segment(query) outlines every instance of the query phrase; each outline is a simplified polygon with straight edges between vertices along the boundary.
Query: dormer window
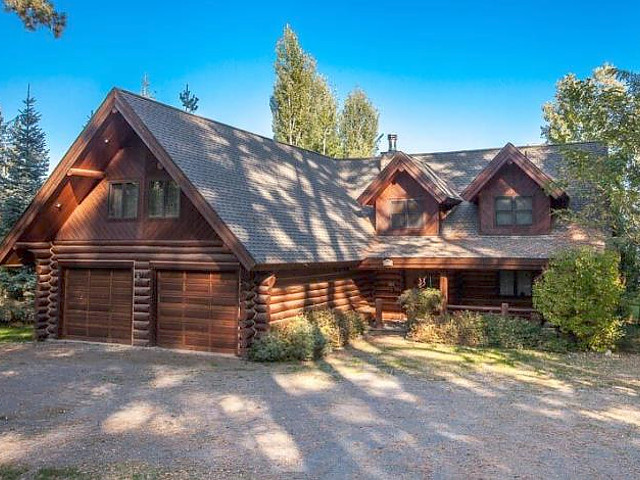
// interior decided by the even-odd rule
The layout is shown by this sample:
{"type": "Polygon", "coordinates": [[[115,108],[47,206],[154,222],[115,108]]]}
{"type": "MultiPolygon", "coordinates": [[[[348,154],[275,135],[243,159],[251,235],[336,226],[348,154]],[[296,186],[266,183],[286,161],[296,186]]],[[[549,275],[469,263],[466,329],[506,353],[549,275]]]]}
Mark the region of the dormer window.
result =
{"type": "Polygon", "coordinates": [[[495,218],[496,226],[530,226],[533,222],[533,197],[529,196],[514,196],[512,197],[500,196],[495,198],[495,218]]]}
{"type": "Polygon", "coordinates": [[[398,229],[418,229],[424,227],[424,216],[421,208],[420,203],[417,199],[405,199],[401,200],[390,200],[390,212],[391,228],[395,230],[398,229]]]}

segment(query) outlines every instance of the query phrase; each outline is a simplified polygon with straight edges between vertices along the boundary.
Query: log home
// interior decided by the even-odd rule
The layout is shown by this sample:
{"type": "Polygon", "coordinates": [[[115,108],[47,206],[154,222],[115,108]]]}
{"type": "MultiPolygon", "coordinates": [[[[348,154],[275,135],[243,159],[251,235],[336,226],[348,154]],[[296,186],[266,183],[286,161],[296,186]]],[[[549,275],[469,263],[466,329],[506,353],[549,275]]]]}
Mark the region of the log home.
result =
{"type": "MultiPolygon", "coordinates": [[[[396,136],[390,136],[389,151],[375,158],[338,160],[283,144],[121,90],[113,89],[0,247],[0,263],[9,266],[33,264],[37,273],[36,326],[38,339],[63,338],[243,354],[255,335],[310,308],[358,309],[389,318],[400,315],[396,300],[404,288],[430,286],[442,289],[449,309],[473,308],[531,310],[531,282],[555,251],[578,245],[602,246],[601,240],[576,226],[561,223],[552,216],[555,209],[580,208],[580,191],[564,191],[551,187],[562,161],[561,148],[549,145],[426,154],[407,154],[395,149],[396,136]]],[[[585,143],[569,147],[600,151],[600,145],[585,143]]]]}

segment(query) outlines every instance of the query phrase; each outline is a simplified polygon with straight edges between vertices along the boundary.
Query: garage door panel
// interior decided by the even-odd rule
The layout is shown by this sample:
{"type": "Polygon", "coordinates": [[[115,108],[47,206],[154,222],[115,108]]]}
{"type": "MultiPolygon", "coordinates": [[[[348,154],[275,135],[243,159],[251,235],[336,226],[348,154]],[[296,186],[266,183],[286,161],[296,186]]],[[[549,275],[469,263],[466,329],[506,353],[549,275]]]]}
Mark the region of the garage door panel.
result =
{"type": "Polygon", "coordinates": [[[65,269],[64,274],[64,289],[62,331],[62,337],[112,343],[131,344],[132,314],[133,282],[131,270],[123,269],[88,268],[84,269],[65,269]]]}
{"type": "Polygon", "coordinates": [[[164,347],[211,351],[219,351],[231,353],[235,351],[237,340],[237,314],[238,310],[237,289],[237,273],[223,272],[225,273],[160,271],[157,275],[157,344],[164,347]]]}

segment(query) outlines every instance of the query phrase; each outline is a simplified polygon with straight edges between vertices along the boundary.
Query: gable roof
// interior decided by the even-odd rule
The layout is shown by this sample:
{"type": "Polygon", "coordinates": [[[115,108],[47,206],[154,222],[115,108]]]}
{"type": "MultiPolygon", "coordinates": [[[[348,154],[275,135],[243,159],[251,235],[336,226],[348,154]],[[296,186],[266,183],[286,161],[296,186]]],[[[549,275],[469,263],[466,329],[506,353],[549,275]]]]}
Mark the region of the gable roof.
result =
{"type": "Polygon", "coordinates": [[[565,195],[564,191],[558,188],[553,186],[554,179],[543,171],[518,149],[512,143],[507,143],[493,159],[475,178],[464,190],[461,194],[464,199],[468,201],[474,201],[478,194],[484,187],[504,165],[511,163],[519,167],[523,172],[543,189],[548,189],[547,193],[556,200],[565,195]]]}
{"type": "MultiPolygon", "coordinates": [[[[182,111],[176,108],[125,91],[114,89],[56,168],[23,216],[0,247],[0,262],[4,261],[26,227],[33,221],[45,201],[50,198],[78,157],[100,133],[101,126],[111,115],[122,116],[180,186],[189,199],[234,252],[246,268],[268,265],[355,262],[382,250],[387,254],[430,256],[432,250],[414,236],[415,248],[408,250],[402,237],[376,238],[371,208],[356,201],[380,174],[380,158],[337,160],[182,111]]],[[[536,252],[553,254],[555,242],[541,236],[510,237],[508,251],[486,248],[487,244],[496,245],[501,241],[480,236],[477,227],[477,206],[461,199],[457,192],[464,190],[499,154],[499,149],[469,151],[411,155],[401,154],[397,163],[407,169],[441,197],[458,204],[449,211],[442,224],[442,240],[465,237],[467,250],[500,257],[537,248],[536,252]]],[[[544,145],[526,147],[527,157],[537,168],[551,176],[557,172],[562,158],[561,147],[544,145]]],[[[596,144],[580,144],[579,148],[601,151],[602,147],[596,144]]],[[[567,237],[561,229],[555,229],[550,235],[559,239],[567,237]]]]}
{"type": "Polygon", "coordinates": [[[403,152],[399,151],[393,153],[390,161],[358,198],[358,202],[363,205],[371,205],[376,199],[396,176],[399,172],[405,172],[410,176],[440,204],[445,204],[451,206],[460,202],[461,198],[426,164],[420,166],[413,161],[411,157],[403,152]]]}

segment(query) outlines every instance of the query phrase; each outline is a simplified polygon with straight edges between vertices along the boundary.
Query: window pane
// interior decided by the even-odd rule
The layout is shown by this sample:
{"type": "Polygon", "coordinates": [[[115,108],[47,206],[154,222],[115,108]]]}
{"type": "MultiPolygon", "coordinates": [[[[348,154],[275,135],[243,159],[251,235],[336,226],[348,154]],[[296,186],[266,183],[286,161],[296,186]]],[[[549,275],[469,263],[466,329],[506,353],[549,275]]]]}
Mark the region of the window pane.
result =
{"type": "Polygon", "coordinates": [[[163,217],[164,195],[163,183],[160,181],[151,181],[149,187],[149,205],[148,205],[150,217],[163,217]]]}
{"type": "Polygon", "coordinates": [[[394,229],[406,228],[406,216],[404,212],[403,213],[397,214],[392,214],[391,217],[391,228],[394,229]]]}
{"type": "Polygon", "coordinates": [[[513,223],[513,215],[511,211],[504,212],[502,211],[497,211],[496,214],[496,225],[501,226],[505,226],[512,225],[513,223]]]}
{"type": "Polygon", "coordinates": [[[516,224],[519,225],[532,225],[532,212],[530,211],[517,211],[516,214],[516,224]]]}
{"type": "Polygon", "coordinates": [[[515,202],[516,210],[532,210],[532,197],[515,197],[515,202]]]}
{"type": "Polygon", "coordinates": [[[179,217],[179,207],[180,189],[174,181],[167,181],[165,184],[165,217],[179,217]]]}
{"type": "Polygon", "coordinates": [[[414,200],[407,200],[407,219],[408,227],[413,228],[419,228],[423,226],[423,213],[420,205],[418,201],[414,200]]]}
{"type": "Polygon", "coordinates": [[[498,211],[511,211],[512,209],[512,202],[510,197],[497,197],[495,201],[495,210],[498,211]]]}
{"type": "Polygon", "coordinates": [[[123,184],[110,184],[109,195],[109,217],[114,218],[122,218],[122,204],[123,188],[123,184]]]}
{"type": "Polygon", "coordinates": [[[511,271],[499,271],[499,278],[500,296],[513,296],[515,288],[515,272],[511,271]]]}
{"type": "Polygon", "coordinates": [[[397,214],[404,213],[406,206],[406,202],[401,200],[402,201],[390,201],[390,212],[393,216],[393,214],[397,214]]]}
{"type": "Polygon", "coordinates": [[[123,194],[123,218],[131,219],[137,217],[138,205],[138,185],[133,183],[125,184],[123,194]]]}
{"type": "Polygon", "coordinates": [[[532,280],[533,276],[532,272],[528,271],[517,271],[517,296],[525,296],[529,297],[532,296],[532,280]]]}

